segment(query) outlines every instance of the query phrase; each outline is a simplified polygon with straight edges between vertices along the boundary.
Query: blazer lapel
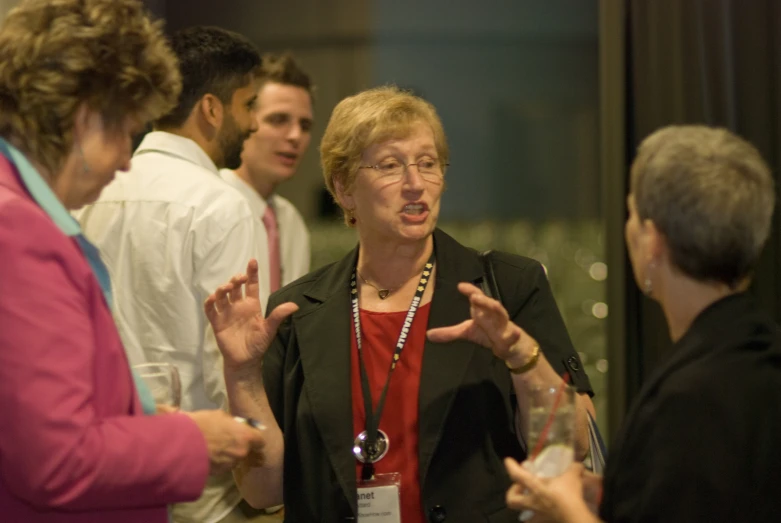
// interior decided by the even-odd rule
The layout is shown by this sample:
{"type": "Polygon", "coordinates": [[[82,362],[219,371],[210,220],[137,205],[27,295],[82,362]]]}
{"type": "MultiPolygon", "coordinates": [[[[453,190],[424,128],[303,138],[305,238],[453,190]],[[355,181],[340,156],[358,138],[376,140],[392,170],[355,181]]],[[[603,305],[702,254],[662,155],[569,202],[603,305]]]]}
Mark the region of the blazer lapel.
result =
{"type": "Polygon", "coordinates": [[[351,330],[349,279],[357,257],[357,248],[320,277],[305,294],[314,304],[294,316],[295,331],[303,369],[305,392],[312,406],[313,413],[319,432],[337,478],[353,510],[357,515],[357,508],[354,494],[356,486],[355,459],[352,453],[353,433],[351,382],[350,370],[351,366],[351,330]]]}
{"type": "MultiPolygon", "coordinates": [[[[447,343],[434,343],[426,340],[420,380],[419,405],[419,452],[420,486],[424,485],[430,463],[439,442],[455,396],[463,380],[475,351],[485,349],[463,339],[447,343]]],[[[434,234],[436,261],[435,291],[432,300],[428,328],[452,326],[469,318],[469,301],[456,289],[459,282],[477,282],[482,276],[482,267],[476,253],[460,245],[438,229],[434,234]]]]}

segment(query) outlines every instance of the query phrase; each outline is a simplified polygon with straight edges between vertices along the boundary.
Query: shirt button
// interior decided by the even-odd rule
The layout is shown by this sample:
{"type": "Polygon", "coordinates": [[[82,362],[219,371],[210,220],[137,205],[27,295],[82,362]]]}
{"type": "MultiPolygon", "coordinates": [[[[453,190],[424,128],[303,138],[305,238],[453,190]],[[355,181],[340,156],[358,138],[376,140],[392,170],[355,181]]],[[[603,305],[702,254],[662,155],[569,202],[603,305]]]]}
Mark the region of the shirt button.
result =
{"type": "Polygon", "coordinates": [[[432,523],[443,523],[446,519],[447,515],[447,511],[443,506],[439,505],[435,505],[434,507],[430,509],[429,514],[429,521],[432,523]]]}
{"type": "Polygon", "coordinates": [[[568,358],[567,363],[568,365],[572,370],[577,372],[580,368],[580,364],[578,360],[575,356],[572,356],[568,358]]]}

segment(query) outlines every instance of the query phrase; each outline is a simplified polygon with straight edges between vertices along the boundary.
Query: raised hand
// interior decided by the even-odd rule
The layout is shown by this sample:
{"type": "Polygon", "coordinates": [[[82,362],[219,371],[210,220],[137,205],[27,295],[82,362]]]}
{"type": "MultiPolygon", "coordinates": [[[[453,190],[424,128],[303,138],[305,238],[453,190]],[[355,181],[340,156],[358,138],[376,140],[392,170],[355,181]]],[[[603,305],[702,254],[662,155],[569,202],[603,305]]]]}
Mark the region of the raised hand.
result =
{"type": "Polygon", "coordinates": [[[204,310],[213,328],[217,342],[223,357],[226,372],[240,370],[245,367],[259,363],[275,336],[280,323],[288,316],[297,310],[298,306],[290,302],[277,306],[267,318],[263,317],[259,298],[258,263],[253,259],[248,264],[246,274],[236,275],[226,284],[219,287],[204,303],[204,310]]]}
{"type": "Polygon", "coordinates": [[[460,283],[457,290],[469,298],[470,306],[470,318],[457,325],[429,330],[427,334],[430,340],[436,342],[446,342],[458,339],[465,339],[484,346],[491,349],[496,357],[506,361],[514,367],[520,366],[527,361],[537,343],[518,326],[511,322],[508,313],[499,301],[489,298],[477,287],[469,283],[460,283]]]}

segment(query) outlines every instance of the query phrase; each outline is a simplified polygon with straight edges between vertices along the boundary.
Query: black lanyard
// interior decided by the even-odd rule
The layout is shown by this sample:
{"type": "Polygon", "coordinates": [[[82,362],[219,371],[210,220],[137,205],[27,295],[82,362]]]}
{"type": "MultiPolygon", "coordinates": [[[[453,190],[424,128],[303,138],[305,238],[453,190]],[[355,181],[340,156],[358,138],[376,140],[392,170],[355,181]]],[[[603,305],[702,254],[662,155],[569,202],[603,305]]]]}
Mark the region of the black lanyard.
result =
{"type": "MultiPolygon", "coordinates": [[[[366,422],[366,447],[372,449],[376,444],[379,424],[389,386],[391,376],[399,360],[407,339],[408,334],[424,293],[434,265],[435,256],[433,252],[425,267],[408,311],[397,342],[386,381],[379,399],[376,412],[372,412],[372,402],[370,386],[366,369],[362,355],[362,348],[360,316],[356,273],[357,268],[353,271],[351,281],[352,309],[358,354],[366,422]]],[[[366,481],[372,478],[374,474],[374,466],[370,458],[363,463],[362,474],[362,479],[366,481]]]]}

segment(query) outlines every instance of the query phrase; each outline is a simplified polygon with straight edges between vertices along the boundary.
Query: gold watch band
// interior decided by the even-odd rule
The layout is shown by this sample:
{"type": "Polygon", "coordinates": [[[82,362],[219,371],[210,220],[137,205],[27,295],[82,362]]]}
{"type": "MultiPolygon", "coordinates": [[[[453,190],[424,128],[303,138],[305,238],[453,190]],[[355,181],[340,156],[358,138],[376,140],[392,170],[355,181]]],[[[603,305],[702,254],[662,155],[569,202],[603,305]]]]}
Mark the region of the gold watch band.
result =
{"type": "Polygon", "coordinates": [[[526,373],[530,370],[535,367],[539,359],[540,351],[540,347],[536,343],[533,349],[532,354],[527,362],[521,366],[517,368],[512,368],[505,360],[505,363],[510,372],[517,375],[526,373]]]}

